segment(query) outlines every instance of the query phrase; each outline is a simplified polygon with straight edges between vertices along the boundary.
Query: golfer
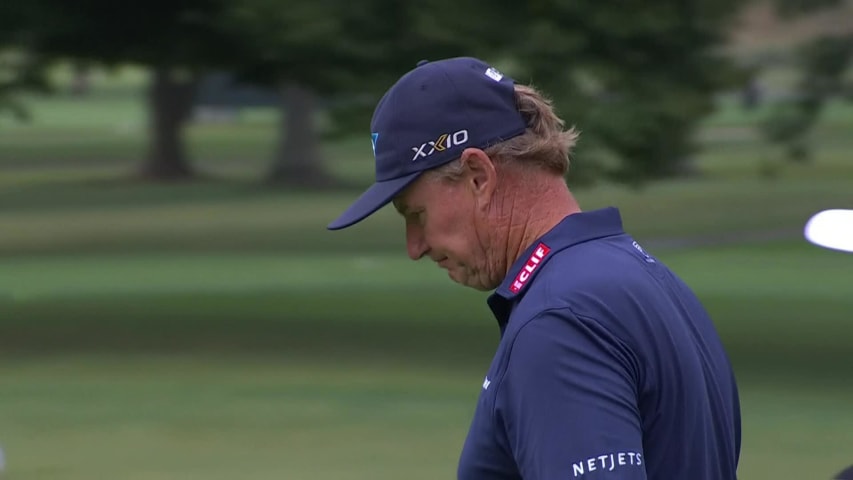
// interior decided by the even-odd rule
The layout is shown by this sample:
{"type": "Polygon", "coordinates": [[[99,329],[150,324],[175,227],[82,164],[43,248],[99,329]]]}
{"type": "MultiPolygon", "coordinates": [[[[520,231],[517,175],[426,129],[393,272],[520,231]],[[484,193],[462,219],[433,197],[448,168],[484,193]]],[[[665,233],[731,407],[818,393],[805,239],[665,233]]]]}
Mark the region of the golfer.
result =
{"type": "Polygon", "coordinates": [[[486,374],[458,467],[459,480],[565,480],[570,478],[637,480],[735,480],[741,441],[739,397],[732,368],[711,319],[689,287],[624,231],[617,208],[583,211],[565,183],[569,154],[579,135],[556,116],[548,100],[532,87],[521,85],[477,58],[455,58],[420,63],[392,86],[377,104],[371,124],[377,181],[328,228],[334,230],[351,226],[391,202],[404,218],[408,254],[413,260],[428,259],[445,268],[453,281],[489,293],[488,302],[502,337],[486,374]]]}

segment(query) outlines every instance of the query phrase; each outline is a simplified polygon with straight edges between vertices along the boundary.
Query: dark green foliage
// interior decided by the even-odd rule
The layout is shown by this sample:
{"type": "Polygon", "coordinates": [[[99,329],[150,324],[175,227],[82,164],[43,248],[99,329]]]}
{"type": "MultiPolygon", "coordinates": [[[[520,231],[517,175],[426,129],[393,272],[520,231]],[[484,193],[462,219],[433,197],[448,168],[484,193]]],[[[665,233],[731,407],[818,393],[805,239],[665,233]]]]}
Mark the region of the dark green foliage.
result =
{"type": "MultiPolygon", "coordinates": [[[[799,73],[799,79],[791,98],[774,107],[771,113],[760,126],[762,133],[766,139],[781,146],[785,149],[788,159],[798,162],[808,161],[812,158],[809,136],[820,117],[826,103],[833,98],[851,98],[850,94],[853,90],[853,84],[844,78],[853,61],[853,34],[841,35],[827,34],[800,45],[795,53],[794,61],[799,73]]],[[[809,13],[839,4],[840,0],[776,0],[777,11],[784,16],[790,17],[809,13]]]]}
{"type": "MultiPolygon", "coordinates": [[[[310,88],[326,99],[325,106],[333,121],[331,134],[349,134],[368,131],[372,111],[381,94],[421,59],[436,59],[464,55],[481,55],[498,51],[494,39],[503,34],[495,29],[494,12],[485,1],[459,3],[445,0],[432,0],[421,2],[401,2],[385,0],[350,2],[343,0],[324,0],[294,3],[284,8],[278,0],[242,0],[231,5],[222,19],[222,29],[245,49],[241,56],[233,59],[233,67],[241,81],[271,86],[293,83],[310,88]]],[[[503,17],[505,23],[513,18],[503,17]]]]}
{"type": "Polygon", "coordinates": [[[10,114],[20,120],[28,120],[29,114],[16,98],[19,93],[25,91],[47,91],[49,87],[45,77],[45,63],[43,58],[30,49],[35,37],[33,30],[42,16],[39,5],[21,1],[21,6],[13,2],[0,2],[0,115],[10,114]]]}
{"type": "Polygon", "coordinates": [[[723,29],[737,12],[738,2],[680,1],[669,0],[620,2],[618,8],[602,2],[545,0],[529,3],[515,35],[517,43],[513,48],[521,75],[553,97],[562,115],[569,123],[578,125],[583,132],[578,154],[581,164],[587,155],[606,156],[616,161],[599,167],[602,174],[614,180],[635,185],[677,172],[694,151],[692,135],[699,121],[712,111],[715,91],[740,83],[742,76],[727,59],[717,52],[723,41],[723,29]]]}
{"type": "Polygon", "coordinates": [[[846,36],[827,36],[819,38],[807,44],[798,52],[797,59],[800,76],[793,98],[777,105],[761,125],[761,131],[768,140],[784,146],[790,159],[796,161],[804,161],[810,158],[808,137],[828,101],[836,97],[845,98],[851,90],[850,83],[843,78],[853,59],[853,35],[846,36]]]}
{"type": "Polygon", "coordinates": [[[110,64],[133,63],[157,67],[177,67],[189,69],[205,68],[220,63],[232,53],[231,43],[217,28],[217,22],[227,2],[223,0],[184,0],[169,2],[103,2],[91,0],[68,2],[61,0],[35,0],[51,12],[34,47],[39,50],[63,57],[86,59],[110,64]]]}
{"type": "Polygon", "coordinates": [[[790,17],[803,14],[804,13],[808,13],[822,9],[839,5],[844,0],[775,0],[776,11],[784,17],[790,17]]]}
{"type": "Polygon", "coordinates": [[[421,2],[320,0],[309,2],[281,2],[277,0],[188,0],[139,4],[105,4],[91,0],[69,3],[62,0],[32,0],[28,8],[48,12],[28,28],[31,51],[50,56],[108,63],[132,62],[162,69],[178,68],[193,75],[211,69],[234,71],[238,80],[276,88],[296,84],[319,95],[331,121],[328,133],[338,135],[367,131],[372,109],[382,92],[419,60],[464,55],[480,56],[502,68],[522,82],[534,84],[554,99],[561,115],[584,132],[573,171],[575,182],[602,176],[637,186],[651,179],[683,172],[695,149],[692,139],[697,123],[713,109],[713,94],[740,81],[742,77],[720,53],[724,30],[741,5],[739,1],[681,0],[629,1],[614,5],[595,1],[539,0],[529,2],[425,0],[421,2]]]}

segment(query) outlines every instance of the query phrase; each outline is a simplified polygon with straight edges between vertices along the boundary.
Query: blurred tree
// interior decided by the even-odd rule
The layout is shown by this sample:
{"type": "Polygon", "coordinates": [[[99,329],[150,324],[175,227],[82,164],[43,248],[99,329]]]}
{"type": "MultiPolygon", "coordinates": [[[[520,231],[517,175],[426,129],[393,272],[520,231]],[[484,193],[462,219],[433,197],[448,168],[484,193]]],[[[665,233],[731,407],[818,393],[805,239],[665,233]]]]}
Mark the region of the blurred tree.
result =
{"type": "Polygon", "coordinates": [[[821,9],[839,5],[844,0],[773,0],[778,13],[786,17],[794,16],[813,12],[821,9]]]}
{"type": "MultiPolygon", "coordinates": [[[[810,143],[808,139],[827,102],[834,98],[844,98],[853,100],[853,84],[844,77],[853,64],[853,34],[826,34],[808,41],[797,48],[795,55],[795,64],[799,71],[799,79],[791,98],[774,106],[770,114],[760,125],[760,130],[766,139],[783,147],[788,158],[793,161],[804,162],[809,161],[812,156],[810,143]]],[[[838,5],[842,0],[776,0],[777,11],[785,18],[808,14],[820,9],[838,5]]]]}
{"type": "Polygon", "coordinates": [[[518,67],[532,82],[551,94],[565,119],[583,131],[577,152],[580,161],[572,166],[572,182],[581,183],[600,177],[636,186],[654,178],[678,174],[689,167],[688,160],[695,149],[693,134],[701,118],[713,111],[715,92],[744,82],[744,75],[721,52],[729,26],[742,3],[738,0],[652,0],[620,2],[618,6],[593,0],[537,0],[516,5],[513,54],[518,60],[518,67]]]}
{"type": "MultiPolygon", "coordinates": [[[[369,0],[357,3],[340,0],[283,3],[277,0],[180,0],[162,3],[110,4],[89,0],[69,3],[63,0],[9,0],[2,5],[16,12],[38,12],[21,32],[35,58],[66,59],[77,65],[114,65],[132,63],[149,67],[152,75],[147,94],[149,113],[149,147],[141,172],[148,177],[162,179],[189,177],[193,173],[182,142],[182,131],[190,114],[201,74],[211,70],[237,71],[239,81],[274,87],[280,94],[283,113],[279,141],[270,175],[273,180],[319,185],[331,182],[320,161],[316,118],[320,104],[332,120],[331,134],[350,133],[356,121],[360,129],[365,129],[377,97],[399,74],[424,56],[433,58],[476,53],[478,45],[486,45],[490,26],[465,27],[465,22],[482,9],[481,18],[488,18],[488,1],[478,0],[461,7],[450,0],[429,0],[413,4],[391,0],[369,0]]],[[[15,16],[7,16],[10,25],[23,22],[15,16]]]]}
{"type": "Polygon", "coordinates": [[[618,9],[595,0],[539,0],[523,3],[506,0],[456,2],[449,0],[425,0],[420,2],[319,0],[282,7],[276,0],[245,0],[235,3],[229,24],[236,32],[246,32],[252,39],[246,77],[276,85],[286,93],[283,104],[289,120],[284,123],[271,178],[322,183],[326,181],[319,158],[312,110],[318,104],[313,95],[332,100],[360,95],[365,101],[326,103],[337,131],[364,130],[379,94],[420,58],[434,59],[457,55],[483,56],[509,70],[518,80],[533,83],[552,96],[564,117],[584,131],[578,154],[583,159],[571,168],[575,184],[600,176],[637,186],[652,178],[677,174],[684,170],[693,151],[693,133],[702,117],[713,110],[714,95],[722,88],[741,83],[746,79],[720,51],[729,25],[742,2],[735,0],[664,0],[623,2],[618,9]]]}
{"type": "Polygon", "coordinates": [[[147,94],[149,115],[149,146],[141,172],[146,177],[156,179],[173,179],[189,177],[193,173],[187,157],[182,139],[182,131],[190,114],[199,74],[212,65],[218,65],[232,55],[232,43],[216,29],[218,16],[223,10],[226,0],[176,0],[169,2],[103,2],[92,0],[69,2],[62,0],[8,0],[17,8],[27,4],[39,6],[41,11],[50,13],[39,18],[38,26],[32,32],[32,50],[50,58],[69,59],[79,63],[109,65],[132,63],[150,67],[152,75],[147,94]]]}
{"type": "Polygon", "coordinates": [[[35,37],[34,32],[43,15],[39,9],[40,5],[23,2],[20,6],[14,2],[0,2],[0,114],[10,113],[19,120],[27,120],[30,116],[19,100],[19,94],[26,91],[35,91],[44,92],[49,90],[46,74],[47,61],[34,50],[32,44],[35,37]]]}
{"type": "Polygon", "coordinates": [[[84,62],[73,62],[72,69],[72,73],[73,77],[71,83],[70,90],[73,95],[80,96],[85,96],[89,94],[91,86],[91,67],[84,62]]]}
{"type": "Polygon", "coordinates": [[[184,177],[192,174],[181,140],[200,73],[211,68],[238,72],[241,81],[271,86],[280,92],[283,112],[279,143],[269,176],[276,181],[322,185],[331,182],[321,162],[318,144],[317,114],[320,104],[332,122],[332,132],[366,131],[378,95],[419,60],[461,55],[481,56],[506,69],[518,80],[535,84],[553,97],[563,117],[584,130],[578,154],[583,159],[571,168],[574,182],[600,175],[634,185],[680,171],[694,149],[692,134],[702,116],[712,111],[714,93],[739,77],[717,48],[723,45],[726,27],[742,2],[735,0],[634,0],[620,3],[619,8],[592,0],[535,0],[520,3],[508,0],[424,0],[416,3],[391,0],[284,2],[277,0],[178,0],[160,3],[107,4],[90,0],[6,0],[5,4],[40,5],[51,12],[39,25],[32,50],[41,54],[103,64],[131,62],[151,67],[153,73],[149,91],[151,142],[143,172],[154,179],[184,177]]]}
{"type": "Polygon", "coordinates": [[[350,11],[358,11],[355,6],[347,10],[348,2],[335,0],[320,0],[312,2],[297,2],[286,6],[277,0],[241,0],[232,3],[226,15],[221,18],[224,28],[230,30],[230,35],[241,40],[245,50],[240,57],[234,59],[239,81],[269,86],[279,93],[281,114],[277,145],[269,175],[270,181],[318,186],[330,184],[333,180],[323,167],[320,153],[317,116],[319,103],[318,94],[324,97],[337,93],[356,94],[364,85],[358,75],[371,53],[371,47],[358,37],[360,32],[346,25],[354,20],[350,11]]]}
{"type": "MultiPolygon", "coordinates": [[[[326,134],[343,135],[358,131],[366,132],[375,103],[383,91],[403,72],[414,67],[420,58],[436,58],[480,52],[487,43],[489,24],[466,21],[479,11],[488,11],[489,3],[483,0],[458,3],[447,0],[427,0],[419,2],[401,2],[394,0],[368,0],[357,2],[342,0],[319,0],[283,5],[279,0],[241,0],[231,4],[230,13],[223,17],[224,25],[235,38],[240,38],[246,49],[234,66],[240,73],[240,80],[270,86],[281,92],[281,124],[277,148],[269,175],[270,181],[318,186],[333,184],[333,179],[323,166],[320,150],[317,113],[321,105],[330,122],[326,134]]],[[[365,148],[370,144],[365,132],[365,148]]]]}

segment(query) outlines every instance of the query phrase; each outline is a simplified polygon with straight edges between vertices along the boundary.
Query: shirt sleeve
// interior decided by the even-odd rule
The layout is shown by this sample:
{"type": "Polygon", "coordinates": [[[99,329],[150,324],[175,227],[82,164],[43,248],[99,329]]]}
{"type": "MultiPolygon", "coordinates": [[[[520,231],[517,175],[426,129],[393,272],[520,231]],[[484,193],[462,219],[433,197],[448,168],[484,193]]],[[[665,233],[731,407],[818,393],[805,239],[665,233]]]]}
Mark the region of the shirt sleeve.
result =
{"type": "Polygon", "coordinates": [[[509,446],[523,480],[563,480],[576,478],[610,480],[646,480],[642,430],[638,404],[638,370],[636,358],[627,346],[593,319],[580,319],[565,309],[546,311],[522,326],[514,341],[506,369],[497,393],[494,415],[503,425],[509,446]]]}

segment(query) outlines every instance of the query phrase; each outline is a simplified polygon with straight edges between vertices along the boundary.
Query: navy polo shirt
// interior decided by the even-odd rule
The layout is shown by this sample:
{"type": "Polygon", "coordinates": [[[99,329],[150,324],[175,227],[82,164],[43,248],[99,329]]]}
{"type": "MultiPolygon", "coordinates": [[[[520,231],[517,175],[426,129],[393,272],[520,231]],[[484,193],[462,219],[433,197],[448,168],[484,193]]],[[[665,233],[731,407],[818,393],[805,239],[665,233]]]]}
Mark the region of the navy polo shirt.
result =
{"type": "Polygon", "coordinates": [[[502,283],[487,301],[501,329],[501,340],[484,382],[458,467],[459,480],[566,480],[570,479],[671,480],[735,480],[741,440],[739,399],[732,368],[711,319],[690,288],[659,260],[649,254],[623,230],[619,212],[615,207],[570,215],[534,243],[517,260],[502,283]]]}

